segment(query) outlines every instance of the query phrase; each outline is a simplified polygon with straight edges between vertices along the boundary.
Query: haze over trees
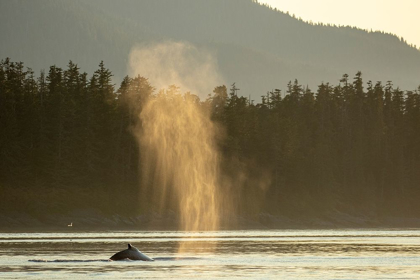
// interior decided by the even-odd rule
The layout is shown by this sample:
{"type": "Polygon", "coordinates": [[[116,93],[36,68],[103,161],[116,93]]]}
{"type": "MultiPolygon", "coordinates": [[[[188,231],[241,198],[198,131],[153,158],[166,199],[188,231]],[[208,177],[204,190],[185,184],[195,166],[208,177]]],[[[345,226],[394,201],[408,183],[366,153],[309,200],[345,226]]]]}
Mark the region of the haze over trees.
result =
{"type": "Polygon", "coordinates": [[[134,45],[171,40],[189,42],[212,53],[218,62],[220,72],[228,85],[236,81],[242,88],[241,95],[259,97],[262,89],[286,88],[287,82],[296,78],[304,84],[314,88],[321,82],[336,84],[342,73],[354,73],[361,70],[366,78],[375,82],[392,80],[396,86],[407,89],[417,87],[420,74],[420,51],[396,36],[379,32],[370,32],[351,27],[340,27],[305,23],[289,15],[269,8],[249,0],[180,0],[176,1],[158,0],[145,1],[127,0],[100,0],[82,1],[44,0],[34,1],[15,0],[0,2],[0,58],[9,57],[16,61],[24,61],[37,72],[52,65],[65,67],[69,59],[78,62],[82,68],[91,73],[96,70],[97,62],[104,59],[113,71],[118,85],[127,74],[126,70],[128,54],[134,45]]]}
{"type": "MultiPolygon", "coordinates": [[[[267,92],[259,103],[237,94],[237,84],[216,86],[207,99],[200,101],[200,107],[211,109],[213,121],[225,128],[225,135],[219,139],[219,147],[223,155],[222,172],[229,174],[245,170],[248,175],[248,181],[236,189],[239,215],[251,216],[261,212],[292,217],[317,216],[337,212],[362,214],[371,217],[420,217],[420,98],[420,89],[403,91],[389,82],[363,82],[361,73],[357,72],[353,78],[344,74],[338,84],[321,83],[314,89],[302,86],[297,80],[288,83],[285,94],[278,90],[267,92]],[[261,178],[261,173],[270,179],[265,190],[252,178],[261,178]]],[[[102,61],[93,75],[81,72],[78,66],[70,61],[65,69],[52,65],[48,71],[36,75],[22,63],[3,59],[0,64],[0,172],[1,212],[21,211],[33,214],[60,213],[77,208],[97,208],[107,212],[131,213],[145,211],[139,203],[139,184],[142,167],[139,163],[141,153],[131,130],[138,120],[137,115],[145,99],[156,93],[146,77],[125,77],[118,88],[111,82],[112,74],[102,61]]]]}

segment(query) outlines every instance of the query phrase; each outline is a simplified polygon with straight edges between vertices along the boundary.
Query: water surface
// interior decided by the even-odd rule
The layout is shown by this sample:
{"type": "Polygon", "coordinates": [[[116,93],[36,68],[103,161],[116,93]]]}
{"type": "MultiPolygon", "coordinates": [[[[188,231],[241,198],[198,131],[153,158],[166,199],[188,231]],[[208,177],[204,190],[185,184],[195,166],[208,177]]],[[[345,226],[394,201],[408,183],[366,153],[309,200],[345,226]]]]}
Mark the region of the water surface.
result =
{"type": "Polygon", "coordinates": [[[192,279],[239,279],[243,278],[256,279],[418,279],[420,274],[420,230],[287,230],[199,232],[195,233],[168,231],[77,232],[72,231],[57,233],[0,233],[0,278],[5,279],[165,279],[173,278],[192,279]],[[149,256],[155,258],[156,262],[128,261],[113,262],[108,260],[111,255],[118,251],[126,249],[127,243],[131,243],[149,256]],[[176,253],[180,242],[188,242],[187,251],[180,254],[176,253]]]}

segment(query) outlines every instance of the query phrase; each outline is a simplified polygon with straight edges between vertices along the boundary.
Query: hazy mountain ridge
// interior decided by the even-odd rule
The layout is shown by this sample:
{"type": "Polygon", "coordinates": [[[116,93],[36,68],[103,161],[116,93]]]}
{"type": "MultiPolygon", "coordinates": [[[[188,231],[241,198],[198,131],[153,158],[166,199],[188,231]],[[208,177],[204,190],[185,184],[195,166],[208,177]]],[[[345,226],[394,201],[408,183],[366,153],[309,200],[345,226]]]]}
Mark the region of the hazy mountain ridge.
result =
{"type": "Polygon", "coordinates": [[[391,80],[403,89],[414,89],[420,84],[420,52],[394,36],[377,32],[369,32],[355,28],[312,25],[249,0],[216,0],[212,1],[196,0],[185,0],[169,1],[165,0],[143,1],[128,0],[56,1],[47,0],[33,1],[11,0],[0,2],[0,36],[7,39],[0,42],[0,58],[10,57],[14,60],[21,60],[36,71],[54,64],[64,67],[70,59],[79,65],[83,71],[92,72],[102,59],[120,81],[126,74],[128,54],[135,44],[166,40],[177,40],[186,41],[211,50],[216,54],[220,70],[227,83],[237,82],[244,95],[252,94],[259,95],[273,88],[284,87],[286,82],[295,78],[304,84],[317,85],[320,81],[335,82],[345,73],[352,75],[360,69],[367,80],[391,80]]]}

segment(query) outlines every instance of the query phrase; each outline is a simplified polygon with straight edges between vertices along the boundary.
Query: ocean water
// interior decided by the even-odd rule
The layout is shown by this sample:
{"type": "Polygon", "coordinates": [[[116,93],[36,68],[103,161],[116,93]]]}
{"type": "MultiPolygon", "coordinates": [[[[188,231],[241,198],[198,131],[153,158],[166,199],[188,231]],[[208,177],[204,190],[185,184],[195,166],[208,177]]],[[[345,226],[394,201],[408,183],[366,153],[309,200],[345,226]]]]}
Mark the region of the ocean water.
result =
{"type": "Polygon", "coordinates": [[[196,232],[158,231],[80,232],[74,227],[60,233],[0,233],[0,279],[7,279],[420,279],[420,230],[285,230],[196,232]],[[155,262],[129,261],[109,261],[109,257],[119,251],[127,248],[129,242],[150,257],[155,258],[155,262]],[[178,254],[179,242],[188,242],[187,250],[178,254]]]}

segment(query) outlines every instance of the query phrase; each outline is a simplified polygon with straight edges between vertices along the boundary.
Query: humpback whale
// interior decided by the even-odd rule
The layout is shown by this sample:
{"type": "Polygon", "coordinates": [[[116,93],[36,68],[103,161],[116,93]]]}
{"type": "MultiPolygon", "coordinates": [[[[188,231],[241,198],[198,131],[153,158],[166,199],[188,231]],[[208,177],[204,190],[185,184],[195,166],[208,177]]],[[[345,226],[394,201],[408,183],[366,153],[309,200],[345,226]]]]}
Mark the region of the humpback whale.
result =
{"type": "Polygon", "coordinates": [[[117,260],[122,260],[126,259],[135,260],[149,261],[153,261],[155,260],[151,258],[141,252],[136,248],[130,244],[128,244],[128,249],[121,251],[117,253],[110,257],[110,260],[116,261],[117,260]]]}

